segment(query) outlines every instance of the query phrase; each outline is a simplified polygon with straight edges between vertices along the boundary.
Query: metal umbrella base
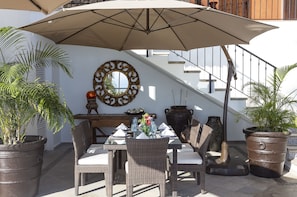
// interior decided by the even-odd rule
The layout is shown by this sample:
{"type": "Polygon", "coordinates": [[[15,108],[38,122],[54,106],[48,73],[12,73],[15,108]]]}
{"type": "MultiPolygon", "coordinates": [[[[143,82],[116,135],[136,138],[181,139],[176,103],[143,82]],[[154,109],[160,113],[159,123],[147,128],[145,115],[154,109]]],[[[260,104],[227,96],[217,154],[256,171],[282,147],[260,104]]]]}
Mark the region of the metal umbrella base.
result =
{"type": "Polygon", "coordinates": [[[249,174],[249,170],[248,163],[246,162],[241,158],[236,157],[232,157],[228,156],[228,158],[226,162],[219,164],[216,163],[216,159],[220,158],[218,157],[220,156],[209,156],[207,162],[208,162],[206,168],[206,173],[215,175],[234,176],[244,176],[249,174]]]}

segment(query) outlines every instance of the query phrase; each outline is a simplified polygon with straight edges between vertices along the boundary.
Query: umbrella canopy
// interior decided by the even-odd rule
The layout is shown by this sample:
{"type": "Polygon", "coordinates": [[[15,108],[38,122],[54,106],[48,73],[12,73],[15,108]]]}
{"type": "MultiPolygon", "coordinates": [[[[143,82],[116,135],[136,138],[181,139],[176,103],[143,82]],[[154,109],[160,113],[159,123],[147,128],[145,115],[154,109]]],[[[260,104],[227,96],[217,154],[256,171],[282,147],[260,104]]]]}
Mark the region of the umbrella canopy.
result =
{"type": "Polygon", "coordinates": [[[0,9],[9,9],[22,10],[37,11],[41,11],[45,13],[46,14],[48,14],[53,11],[57,8],[71,1],[72,0],[0,0],[0,9]]]}
{"type": "Polygon", "coordinates": [[[223,12],[207,7],[181,1],[169,0],[120,0],[118,1],[109,1],[90,4],[66,9],[46,18],[22,28],[22,29],[39,34],[48,38],[59,44],[69,44],[109,48],[118,50],[141,49],[163,49],[188,50],[196,48],[232,44],[247,44],[254,37],[275,27],[223,12]]]}

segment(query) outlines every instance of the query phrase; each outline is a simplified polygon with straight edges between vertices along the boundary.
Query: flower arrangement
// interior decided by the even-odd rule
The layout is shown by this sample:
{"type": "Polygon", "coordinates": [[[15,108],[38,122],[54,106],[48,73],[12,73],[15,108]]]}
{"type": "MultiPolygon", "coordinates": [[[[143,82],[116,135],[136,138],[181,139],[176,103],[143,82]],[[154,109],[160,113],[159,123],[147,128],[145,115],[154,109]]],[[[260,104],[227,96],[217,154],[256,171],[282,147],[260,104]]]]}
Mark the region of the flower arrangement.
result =
{"type": "Polygon", "coordinates": [[[142,131],[143,132],[148,136],[150,135],[151,128],[151,124],[152,118],[148,113],[144,113],[146,114],[143,114],[141,119],[139,120],[140,126],[140,128],[142,131]]]}

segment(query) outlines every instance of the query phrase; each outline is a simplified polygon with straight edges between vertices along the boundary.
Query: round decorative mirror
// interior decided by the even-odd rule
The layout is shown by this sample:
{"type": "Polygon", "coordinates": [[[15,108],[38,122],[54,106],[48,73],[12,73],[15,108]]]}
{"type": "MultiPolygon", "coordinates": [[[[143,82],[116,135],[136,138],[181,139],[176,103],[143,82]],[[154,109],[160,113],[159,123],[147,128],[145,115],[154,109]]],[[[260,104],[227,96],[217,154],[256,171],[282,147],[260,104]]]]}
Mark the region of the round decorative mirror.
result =
{"type": "Polygon", "coordinates": [[[96,93],[98,99],[104,103],[111,106],[121,106],[125,105],[129,103],[134,99],[138,92],[140,82],[138,74],[134,68],[128,63],[124,61],[116,60],[106,62],[99,67],[96,71],[94,75],[93,82],[93,87],[96,93]]]}

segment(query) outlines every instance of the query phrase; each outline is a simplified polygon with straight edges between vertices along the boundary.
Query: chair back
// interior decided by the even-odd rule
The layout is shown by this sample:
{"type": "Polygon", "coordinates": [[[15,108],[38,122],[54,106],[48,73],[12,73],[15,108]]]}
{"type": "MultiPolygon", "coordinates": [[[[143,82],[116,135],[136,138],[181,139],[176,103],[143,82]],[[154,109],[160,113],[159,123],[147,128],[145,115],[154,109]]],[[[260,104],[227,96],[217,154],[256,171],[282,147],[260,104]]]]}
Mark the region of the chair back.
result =
{"type": "Polygon", "coordinates": [[[194,119],[192,119],[190,134],[189,139],[189,143],[193,146],[191,147],[197,148],[198,144],[198,139],[200,128],[200,122],[198,120],[194,119]]]}
{"type": "Polygon", "coordinates": [[[126,141],[127,149],[128,171],[128,175],[133,182],[141,184],[150,183],[158,178],[161,174],[165,175],[166,168],[167,162],[166,157],[167,159],[167,151],[169,138],[144,139],[127,138],[126,141]]]}
{"type": "Polygon", "coordinates": [[[86,147],[89,147],[92,143],[93,139],[92,132],[93,132],[89,121],[87,120],[85,120],[80,123],[85,136],[85,141],[86,147]]]}
{"type": "Polygon", "coordinates": [[[205,124],[204,124],[202,129],[198,145],[197,144],[198,148],[198,151],[200,155],[203,159],[204,162],[205,160],[206,152],[207,152],[210,139],[212,132],[213,129],[207,125],[205,124]]]}
{"type": "Polygon", "coordinates": [[[77,165],[78,160],[86,151],[88,147],[86,143],[86,137],[84,129],[85,125],[85,123],[84,121],[74,127],[73,129],[72,127],[72,140],[74,148],[75,158],[75,162],[77,165]]]}

